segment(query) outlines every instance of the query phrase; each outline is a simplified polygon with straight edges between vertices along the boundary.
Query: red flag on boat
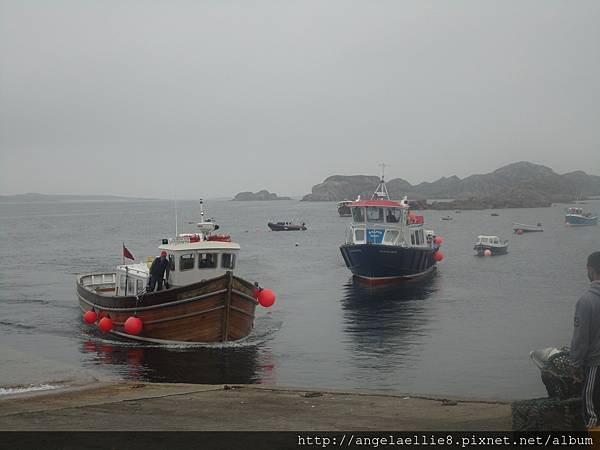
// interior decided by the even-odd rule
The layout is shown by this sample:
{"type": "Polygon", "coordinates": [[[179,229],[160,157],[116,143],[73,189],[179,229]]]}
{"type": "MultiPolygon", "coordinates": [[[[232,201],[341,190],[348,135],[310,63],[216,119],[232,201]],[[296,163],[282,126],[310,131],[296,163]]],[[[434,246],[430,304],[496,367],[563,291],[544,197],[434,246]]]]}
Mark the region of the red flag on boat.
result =
{"type": "Polygon", "coordinates": [[[123,257],[126,258],[133,260],[135,259],[131,252],[125,247],[124,242],[123,244],[123,257]]]}

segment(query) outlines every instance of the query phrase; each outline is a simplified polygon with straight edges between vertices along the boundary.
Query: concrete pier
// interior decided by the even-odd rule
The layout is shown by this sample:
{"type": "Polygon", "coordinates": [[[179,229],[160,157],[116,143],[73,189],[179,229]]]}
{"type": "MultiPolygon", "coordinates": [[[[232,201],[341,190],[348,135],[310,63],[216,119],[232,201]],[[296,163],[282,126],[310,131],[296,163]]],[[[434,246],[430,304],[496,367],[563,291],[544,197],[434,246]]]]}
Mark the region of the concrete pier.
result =
{"type": "Polygon", "coordinates": [[[311,390],[260,385],[230,385],[157,384],[128,382],[104,382],[87,386],[51,391],[0,397],[0,431],[25,431],[35,430],[54,431],[86,430],[175,431],[277,431],[300,430],[332,431],[341,430],[395,430],[399,431],[450,430],[455,431],[486,430],[507,431],[511,429],[511,408],[509,402],[443,398],[372,392],[350,391],[311,390]]]}

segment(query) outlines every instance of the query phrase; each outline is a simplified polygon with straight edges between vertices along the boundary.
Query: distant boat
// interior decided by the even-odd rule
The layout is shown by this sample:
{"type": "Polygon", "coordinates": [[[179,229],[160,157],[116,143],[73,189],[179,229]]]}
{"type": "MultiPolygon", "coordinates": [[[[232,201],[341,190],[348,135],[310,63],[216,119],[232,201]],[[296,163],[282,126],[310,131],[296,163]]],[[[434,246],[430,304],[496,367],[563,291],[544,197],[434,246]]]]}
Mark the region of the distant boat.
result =
{"type": "Polygon", "coordinates": [[[502,240],[497,236],[486,236],[480,235],[474,247],[474,249],[477,253],[478,256],[485,256],[488,250],[490,255],[499,255],[508,253],[508,241],[502,240]]]}
{"type": "Polygon", "coordinates": [[[491,213],[490,215],[495,217],[500,215],[497,213],[491,213]]]}
{"type": "Polygon", "coordinates": [[[598,225],[598,219],[597,215],[590,212],[585,212],[580,208],[575,207],[571,207],[566,209],[565,214],[565,225],[570,226],[579,226],[598,225]]]}
{"type": "Polygon", "coordinates": [[[538,222],[537,225],[531,225],[519,223],[513,223],[513,229],[515,233],[524,232],[540,232],[544,231],[541,223],[538,222]]]}
{"type": "Polygon", "coordinates": [[[449,221],[454,219],[450,216],[445,216],[440,218],[442,219],[441,220],[449,221]]]}
{"type": "Polygon", "coordinates": [[[345,200],[337,203],[337,207],[338,213],[340,217],[349,217],[352,215],[351,212],[350,205],[354,202],[349,200],[345,200]]]}
{"type": "Polygon", "coordinates": [[[462,212],[460,210],[456,210],[455,213],[457,213],[457,214],[462,212]]]}
{"type": "Polygon", "coordinates": [[[304,222],[300,223],[286,222],[269,222],[268,227],[273,231],[303,231],[308,230],[304,222]]]}

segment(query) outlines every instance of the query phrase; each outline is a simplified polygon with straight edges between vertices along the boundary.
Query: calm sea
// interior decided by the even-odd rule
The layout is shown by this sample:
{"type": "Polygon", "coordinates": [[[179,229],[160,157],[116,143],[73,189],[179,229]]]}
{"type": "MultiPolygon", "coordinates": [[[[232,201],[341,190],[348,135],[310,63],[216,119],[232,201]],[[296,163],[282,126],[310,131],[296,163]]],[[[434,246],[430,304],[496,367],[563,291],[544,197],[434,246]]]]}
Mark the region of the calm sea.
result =
{"type": "MultiPolygon", "coordinates": [[[[107,336],[82,323],[74,289],[76,273],[109,270],[120,261],[123,241],[139,261],[156,254],[161,238],[174,235],[175,227],[173,202],[136,202],[0,203],[0,328],[0,387],[73,380],[87,375],[153,381],[209,383],[261,383],[318,388],[349,388],[506,399],[540,397],[546,394],[538,372],[527,355],[535,348],[569,345],[575,301],[588,287],[584,261],[591,251],[600,249],[600,227],[566,228],[563,224],[563,205],[550,208],[498,210],[499,217],[490,217],[490,211],[453,212],[454,221],[440,221],[447,211],[424,211],[427,226],[446,238],[442,248],[446,256],[433,280],[419,287],[371,289],[355,286],[338,250],[349,218],[338,218],[334,203],[307,203],[296,201],[256,202],[206,201],[207,210],[242,247],[237,273],[277,292],[277,303],[270,309],[259,308],[253,335],[245,344],[218,348],[167,348],[134,344],[107,336]],[[471,250],[478,234],[497,234],[510,240],[510,255],[477,259],[471,250]],[[269,220],[303,219],[310,229],[305,232],[270,232],[265,225],[269,220]],[[512,233],[512,221],[544,225],[546,231],[517,236],[512,233]]],[[[189,223],[199,220],[198,202],[178,202],[179,232],[194,231],[189,223]]],[[[600,212],[600,201],[583,205],[600,212]]]]}

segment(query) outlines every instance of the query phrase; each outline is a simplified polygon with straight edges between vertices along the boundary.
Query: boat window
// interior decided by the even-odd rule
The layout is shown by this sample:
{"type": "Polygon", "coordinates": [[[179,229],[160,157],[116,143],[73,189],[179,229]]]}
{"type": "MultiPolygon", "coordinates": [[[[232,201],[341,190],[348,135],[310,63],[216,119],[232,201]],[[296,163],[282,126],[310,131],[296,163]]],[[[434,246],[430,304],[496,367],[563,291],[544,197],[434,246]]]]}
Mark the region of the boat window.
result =
{"type": "Polygon", "coordinates": [[[397,223],[400,221],[401,217],[401,210],[398,208],[387,208],[386,211],[386,222],[391,223],[397,223]]]}
{"type": "Polygon", "coordinates": [[[222,258],[221,267],[227,269],[234,269],[235,265],[235,254],[226,253],[222,253],[222,258]]]}
{"type": "Polygon", "coordinates": [[[201,269],[212,268],[216,268],[217,266],[217,259],[218,255],[215,253],[199,253],[198,256],[198,268],[201,269]]]}
{"type": "Polygon", "coordinates": [[[352,209],[353,221],[356,222],[363,222],[365,221],[364,212],[364,208],[360,207],[355,207],[353,208],[352,209]]]}
{"type": "Polygon", "coordinates": [[[192,253],[190,254],[185,254],[180,256],[180,271],[184,271],[189,270],[194,268],[194,254],[192,253]]]}
{"type": "Polygon", "coordinates": [[[415,245],[415,234],[413,231],[411,234],[411,244],[414,245],[415,245]]]}
{"type": "Polygon", "coordinates": [[[397,230],[388,230],[385,232],[384,241],[384,242],[389,243],[394,243],[397,238],[399,234],[399,231],[397,230]]]}
{"type": "Polygon", "coordinates": [[[415,240],[414,244],[416,245],[420,245],[422,242],[422,238],[421,231],[423,230],[418,230],[414,232],[415,240]]]}
{"type": "Polygon", "coordinates": [[[123,294],[127,293],[126,292],[126,276],[120,276],[120,289],[123,294]]]}
{"type": "Polygon", "coordinates": [[[354,241],[357,243],[361,243],[365,241],[365,230],[363,229],[356,229],[354,232],[354,241]]]}
{"type": "Polygon", "coordinates": [[[132,295],[135,294],[135,280],[133,279],[129,279],[127,284],[127,293],[128,295],[132,295]]]}
{"type": "Polygon", "coordinates": [[[419,230],[420,244],[423,244],[425,241],[423,230],[419,230]]]}
{"type": "Polygon", "coordinates": [[[140,292],[143,288],[143,284],[142,280],[138,279],[136,281],[136,292],[140,292]]]}
{"type": "Polygon", "coordinates": [[[174,271],[175,269],[175,259],[173,254],[169,254],[168,257],[169,265],[169,269],[170,271],[174,271]]]}
{"type": "Polygon", "coordinates": [[[383,222],[383,208],[375,207],[367,207],[367,221],[372,222],[383,222]]]}

